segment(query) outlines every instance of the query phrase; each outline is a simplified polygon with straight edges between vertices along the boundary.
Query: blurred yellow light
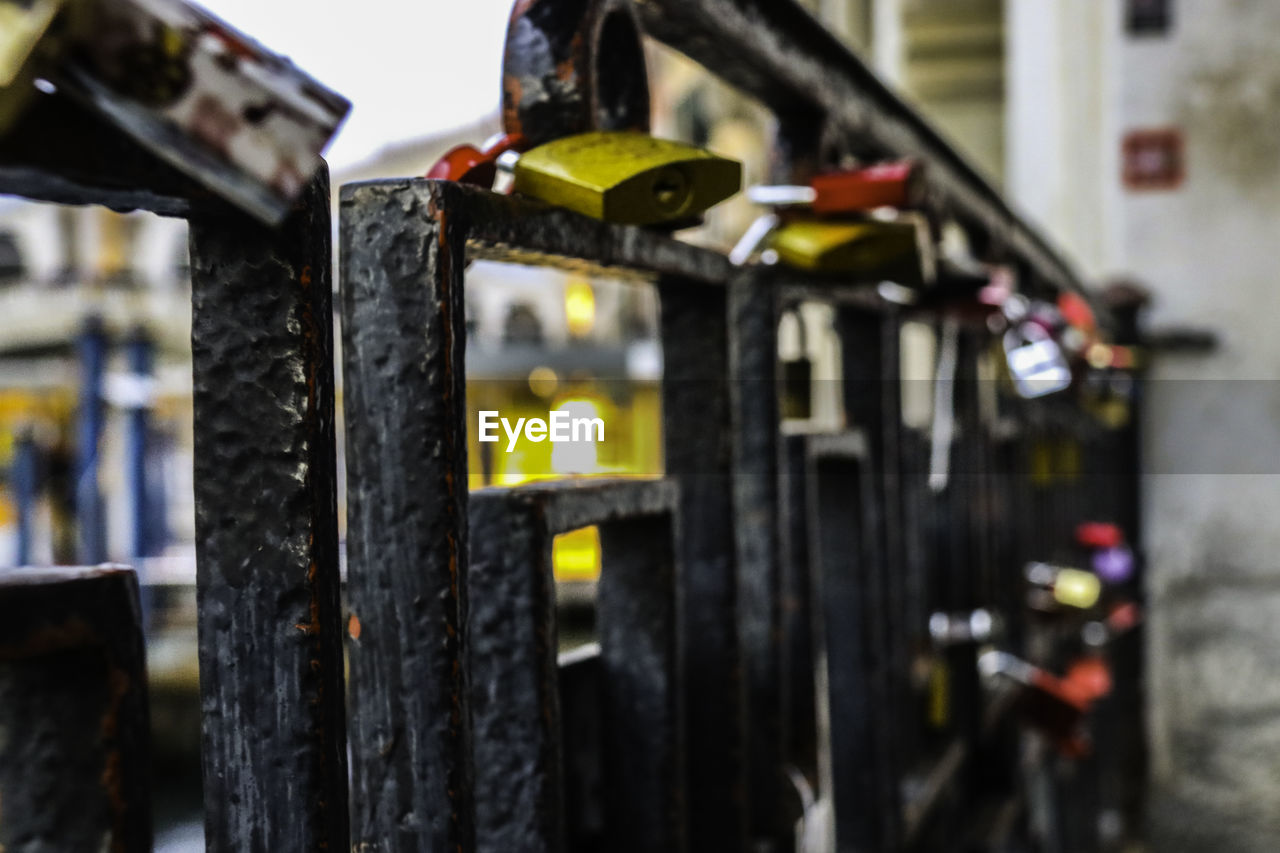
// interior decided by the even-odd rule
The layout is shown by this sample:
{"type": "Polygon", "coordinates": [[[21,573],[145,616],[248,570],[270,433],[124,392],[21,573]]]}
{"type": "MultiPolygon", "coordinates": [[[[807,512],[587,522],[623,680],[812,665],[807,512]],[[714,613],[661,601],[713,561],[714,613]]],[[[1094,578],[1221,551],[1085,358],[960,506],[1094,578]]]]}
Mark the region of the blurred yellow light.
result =
{"type": "Polygon", "coordinates": [[[1101,591],[1100,579],[1092,572],[1076,569],[1064,568],[1059,571],[1055,579],[1053,592],[1055,600],[1061,604],[1082,609],[1088,609],[1098,602],[1101,591]]]}
{"type": "Polygon", "coordinates": [[[573,280],[568,283],[565,290],[565,308],[568,330],[573,337],[584,337],[592,331],[595,322],[596,308],[593,289],[590,283],[584,280],[573,280]]]}
{"type": "Polygon", "coordinates": [[[553,567],[555,579],[561,582],[586,582],[598,580],[600,574],[601,560],[601,549],[598,528],[593,526],[572,531],[556,536],[553,542],[553,567]]]}
{"type": "Polygon", "coordinates": [[[540,397],[550,397],[557,389],[559,385],[559,377],[552,368],[545,366],[538,366],[531,371],[528,378],[528,384],[531,392],[540,397]]]}

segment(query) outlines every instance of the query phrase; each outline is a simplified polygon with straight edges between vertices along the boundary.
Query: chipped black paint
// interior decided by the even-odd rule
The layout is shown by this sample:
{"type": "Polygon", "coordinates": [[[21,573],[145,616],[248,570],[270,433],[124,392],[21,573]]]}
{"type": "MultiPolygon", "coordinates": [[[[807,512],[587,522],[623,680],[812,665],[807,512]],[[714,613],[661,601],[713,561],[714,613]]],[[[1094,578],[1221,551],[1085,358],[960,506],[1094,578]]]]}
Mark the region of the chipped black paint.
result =
{"type": "Polygon", "coordinates": [[[269,229],[241,214],[191,222],[197,583],[206,839],[210,851],[342,850],[347,848],[346,760],[335,487],[334,408],[329,181],[324,168],[279,231],[269,229]]]}

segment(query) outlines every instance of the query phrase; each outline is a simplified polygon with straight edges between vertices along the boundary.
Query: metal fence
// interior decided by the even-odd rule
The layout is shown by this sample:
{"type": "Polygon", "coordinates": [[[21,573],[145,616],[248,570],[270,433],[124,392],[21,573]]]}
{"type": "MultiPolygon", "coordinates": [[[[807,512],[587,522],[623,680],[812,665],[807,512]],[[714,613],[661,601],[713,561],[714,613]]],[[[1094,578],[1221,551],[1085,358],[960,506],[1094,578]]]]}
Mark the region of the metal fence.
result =
{"type": "MultiPolygon", "coordinates": [[[[434,180],[388,180],[342,188],[340,278],[348,474],[347,609],[340,602],[335,484],[328,177],[319,176],[283,229],[271,231],[227,209],[111,129],[49,100],[28,133],[0,140],[0,190],[52,201],[144,209],[191,218],[198,584],[206,836],[209,850],[789,850],[832,825],[836,850],[1096,850],[1118,837],[1107,820],[1137,817],[1142,773],[1137,634],[1115,651],[1116,688],[1097,714],[1093,758],[1067,761],[1018,729],[1016,692],[981,685],[974,644],[947,645],[921,677],[931,614],[991,609],[1007,621],[1006,649],[1055,666],[1075,625],[1044,628],[1023,619],[1022,564],[1060,551],[1077,521],[1107,517],[1137,534],[1137,428],[1104,429],[1067,401],[1000,402],[998,420],[981,411],[978,368],[986,327],[957,326],[954,439],[948,488],[928,488],[928,438],[902,424],[899,351],[904,320],[942,324],[942,303],[907,308],[881,298],[873,283],[804,276],[775,266],[733,267],[724,256],[653,231],[601,223],[530,201],[434,180]],[[581,481],[468,492],[464,292],[468,262],[486,258],[627,276],[657,288],[661,305],[665,476],[655,481],[581,481]],[[781,430],[776,339],[781,313],[799,299],[832,304],[842,348],[843,428],[829,434],[781,430]],[[604,562],[598,599],[599,649],[558,660],[551,538],[586,525],[600,525],[604,562]],[[49,126],[62,138],[93,136],[96,146],[45,144],[49,126]],[[1058,451],[1072,460],[1033,478],[1037,461],[1058,451]]],[[[1081,289],[1075,274],[948,146],[792,2],[646,0],[635,5],[647,31],[767,105],[777,118],[780,178],[842,158],[913,157],[926,166],[926,214],[962,228],[980,259],[1013,266],[1031,295],[1081,289]]],[[[48,794],[28,818],[5,815],[12,837],[73,838],[43,817],[73,802],[128,802],[90,822],[118,850],[146,848],[145,786],[118,788],[119,775],[145,765],[145,734],[94,763],[67,760],[68,734],[100,723],[85,717],[24,758],[23,780],[0,769],[0,803],[33,779],[48,794]],[[97,794],[64,783],[77,773],[97,794]]],[[[83,606],[26,591],[35,578],[0,577],[0,611],[83,606]]],[[[128,595],[95,602],[115,620],[110,636],[139,636],[128,595]]],[[[1134,309],[1095,308],[1122,342],[1136,339],[1134,309]]],[[[4,642],[2,660],[37,659],[47,647],[4,642]]],[[[66,692],[65,678],[21,688],[66,692]]]]}

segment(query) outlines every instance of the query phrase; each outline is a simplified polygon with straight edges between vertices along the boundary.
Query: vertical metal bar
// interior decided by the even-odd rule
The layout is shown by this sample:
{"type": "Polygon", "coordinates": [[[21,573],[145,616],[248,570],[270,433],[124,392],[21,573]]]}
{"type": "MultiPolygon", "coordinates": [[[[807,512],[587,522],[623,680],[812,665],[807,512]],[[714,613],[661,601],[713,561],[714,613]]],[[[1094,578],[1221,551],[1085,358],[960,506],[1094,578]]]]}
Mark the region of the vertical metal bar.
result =
{"type": "Polygon", "coordinates": [[[808,516],[806,500],[807,436],[791,435],[783,439],[783,460],[781,464],[780,507],[781,587],[783,666],[783,725],[787,761],[805,775],[811,785],[817,785],[817,711],[815,703],[814,606],[812,590],[809,544],[807,538],[808,516]]]}
{"type": "Polygon", "coordinates": [[[14,486],[17,520],[17,534],[15,566],[29,566],[32,560],[32,542],[34,517],[39,486],[39,450],[34,438],[29,429],[20,433],[15,442],[12,475],[14,486]]]}
{"type": "Polygon", "coordinates": [[[782,721],[781,615],[778,558],[778,449],[779,415],[777,389],[777,288],[764,271],[748,269],[729,284],[729,364],[733,458],[733,489],[738,587],[738,624],[746,686],[748,797],[751,833],[756,840],[781,839],[789,833],[781,812],[784,759],[782,721]]]}
{"type": "Polygon", "coordinates": [[[467,548],[467,494],[464,307],[465,225],[443,211],[428,183],[397,182],[343,188],[341,218],[341,273],[348,494],[348,564],[350,693],[354,844],[370,851],[473,849],[472,761],[465,647],[467,548]]]}
{"type": "Polygon", "coordinates": [[[98,478],[98,455],[104,419],[102,389],[106,358],[107,341],[101,318],[93,316],[87,318],[78,343],[81,370],[77,420],[77,444],[73,485],[77,525],[77,557],[83,564],[96,564],[105,561],[107,553],[105,514],[98,478]]]}
{"type": "Polygon", "coordinates": [[[685,713],[691,850],[703,851],[740,851],[747,848],[744,687],[736,620],[737,587],[731,478],[728,307],[726,290],[673,278],[660,281],[661,323],[664,368],[662,393],[665,472],[680,484],[681,562],[683,694],[685,713]],[[699,412],[699,429],[689,429],[689,412],[699,412]]]}
{"type": "Polygon", "coordinates": [[[145,666],[135,576],[128,568],[106,567],[0,571],[0,733],[0,850],[108,850],[120,853],[145,853],[151,849],[149,732],[145,666]]]}
{"type": "Polygon", "coordinates": [[[902,577],[903,560],[899,441],[901,418],[899,318],[894,314],[875,314],[844,307],[836,313],[841,343],[844,407],[847,420],[861,429],[867,440],[869,478],[876,496],[864,505],[868,521],[864,534],[867,558],[859,573],[866,588],[861,597],[868,625],[866,641],[876,689],[883,691],[884,702],[871,710],[879,729],[875,748],[883,775],[877,795],[882,814],[882,843],[887,849],[896,845],[901,833],[900,771],[902,738],[899,704],[905,700],[906,644],[891,644],[891,638],[901,635],[902,577]]]}
{"type": "Polygon", "coordinates": [[[673,519],[669,516],[649,516],[600,526],[603,563],[598,595],[598,621],[602,656],[603,782],[607,831],[604,848],[619,853],[686,850],[686,828],[683,744],[681,733],[675,585],[677,576],[673,538],[673,519]]]}
{"type": "Polygon", "coordinates": [[[865,582],[869,491],[865,459],[811,457],[809,478],[810,547],[817,574],[816,594],[822,602],[822,653],[825,657],[830,727],[831,796],[834,808],[836,850],[840,853],[893,849],[883,841],[892,816],[886,813],[887,782],[879,743],[884,731],[876,716],[884,697],[875,682],[876,655],[871,643],[869,618],[877,608],[865,582]]]}
{"type": "Polygon", "coordinates": [[[557,637],[551,536],[536,504],[522,502],[501,491],[480,491],[471,499],[469,523],[472,535],[468,589],[471,608],[468,626],[475,751],[475,849],[481,853],[557,853],[564,849],[565,831],[559,695],[557,683],[557,637]]]}
{"type": "Polygon", "coordinates": [[[348,841],[342,659],[336,519],[330,214],[327,171],[318,174],[287,221],[276,231],[234,214],[191,222],[197,579],[206,843],[210,850],[346,849],[348,841]]]}

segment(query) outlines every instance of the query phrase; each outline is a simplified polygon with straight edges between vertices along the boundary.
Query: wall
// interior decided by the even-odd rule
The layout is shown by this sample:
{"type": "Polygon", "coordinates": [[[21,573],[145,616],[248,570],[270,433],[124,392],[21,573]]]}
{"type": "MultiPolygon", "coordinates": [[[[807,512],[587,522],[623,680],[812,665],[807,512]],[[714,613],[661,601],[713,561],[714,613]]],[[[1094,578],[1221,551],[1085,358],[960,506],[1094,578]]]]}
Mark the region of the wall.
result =
{"type": "Polygon", "coordinates": [[[1125,128],[1174,125],[1185,133],[1186,180],[1175,192],[1129,192],[1122,198],[1123,266],[1152,284],[1157,297],[1153,320],[1209,326],[1220,334],[1221,347],[1209,357],[1161,357],[1154,367],[1146,426],[1151,613],[1149,646],[1153,767],[1159,793],[1156,803],[1157,849],[1275,850],[1280,832],[1280,614],[1280,382],[1280,334],[1275,333],[1276,245],[1280,222],[1280,59],[1273,48],[1280,35],[1280,5],[1270,0],[1185,0],[1174,4],[1174,28],[1170,36],[1125,40],[1122,58],[1123,82],[1120,111],[1125,128]]]}

